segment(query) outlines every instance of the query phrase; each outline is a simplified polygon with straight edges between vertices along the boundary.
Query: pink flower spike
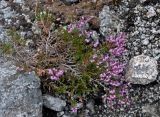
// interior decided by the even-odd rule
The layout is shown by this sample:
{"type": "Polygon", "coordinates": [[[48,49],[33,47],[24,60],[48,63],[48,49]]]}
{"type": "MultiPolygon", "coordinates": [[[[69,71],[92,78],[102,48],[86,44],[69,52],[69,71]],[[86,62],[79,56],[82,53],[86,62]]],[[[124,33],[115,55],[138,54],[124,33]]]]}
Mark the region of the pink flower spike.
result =
{"type": "Polygon", "coordinates": [[[52,79],[50,80],[58,80],[58,77],[54,76],[49,77],[52,79]]]}
{"type": "Polygon", "coordinates": [[[85,42],[88,43],[90,42],[90,39],[85,39],[85,42]]]}
{"type": "Polygon", "coordinates": [[[117,97],[114,95],[110,95],[111,100],[112,99],[115,99],[117,97]]]}
{"type": "Polygon", "coordinates": [[[63,70],[59,70],[57,74],[55,75],[58,77],[62,76],[64,72],[63,70]]]}
{"type": "Polygon", "coordinates": [[[105,75],[107,74],[104,73],[100,74],[101,79],[103,76],[103,78],[107,76],[105,75]]]}
{"type": "Polygon", "coordinates": [[[96,48],[99,44],[99,40],[97,40],[94,44],[93,46],[96,48]]]}
{"type": "Polygon", "coordinates": [[[78,109],[76,107],[72,107],[71,110],[73,113],[76,113],[78,109]]]}
{"type": "Polygon", "coordinates": [[[120,86],[120,82],[116,81],[112,81],[110,84],[113,86],[120,86]]]}
{"type": "Polygon", "coordinates": [[[51,69],[49,69],[48,72],[50,75],[53,75],[53,70],[51,69]]]}
{"type": "Polygon", "coordinates": [[[92,58],[95,59],[97,58],[97,54],[94,54],[92,58]]]}
{"type": "Polygon", "coordinates": [[[16,71],[19,71],[20,67],[16,67],[16,71]]]}
{"type": "Polygon", "coordinates": [[[104,80],[107,82],[109,82],[111,80],[108,78],[104,80]]]}
{"type": "Polygon", "coordinates": [[[32,72],[33,71],[29,71],[28,74],[31,74],[32,72]]]}
{"type": "Polygon", "coordinates": [[[125,105],[125,101],[119,101],[119,103],[123,105],[124,103],[125,105]]]}
{"type": "Polygon", "coordinates": [[[112,99],[109,97],[105,98],[110,101],[107,103],[111,102],[112,99]]]}
{"type": "Polygon", "coordinates": [[[115,90],[110,90],[109,93],[111,94],[115,94],[115,90]]]}
{"type": "Polygon", "coordinates": [[[109,58],[108,54],[107,56],[106,54],[103,58],[103,62],[108,60],[109,58]]]}
{"type": "Polygon", "coordinates": [[[90,38],[90,37],[92,33],[91,31],[86,31],[85,29],[85,32],[86,38],[90,38]]]}

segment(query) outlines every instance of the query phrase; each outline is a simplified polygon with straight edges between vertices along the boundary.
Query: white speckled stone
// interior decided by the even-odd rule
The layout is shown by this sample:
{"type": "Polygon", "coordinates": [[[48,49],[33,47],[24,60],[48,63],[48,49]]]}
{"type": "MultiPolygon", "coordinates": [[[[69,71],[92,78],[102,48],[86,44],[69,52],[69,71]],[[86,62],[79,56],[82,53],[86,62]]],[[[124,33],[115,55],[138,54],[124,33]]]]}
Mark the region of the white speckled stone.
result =
{"type": "Polygon", "coordinates": [[[146,14],[148,18],[152,17],[156,15],[156,13],[154,9],[154,7],[150,7],[148,10],[147,14],[146,14]]]}
{"type": "Polygon", "coordinates": [[[155,81],[157,77],[158,73],[157,68],[157,61],[155,59],[148,56],[143,55],[140,55],[136,56],[130,60],[128,67],[128,69],[126,71],[126,76],[128,80],[129,81],[134,84],[143,84],[141,85],[149,84],[151,82],[155,81]]]}

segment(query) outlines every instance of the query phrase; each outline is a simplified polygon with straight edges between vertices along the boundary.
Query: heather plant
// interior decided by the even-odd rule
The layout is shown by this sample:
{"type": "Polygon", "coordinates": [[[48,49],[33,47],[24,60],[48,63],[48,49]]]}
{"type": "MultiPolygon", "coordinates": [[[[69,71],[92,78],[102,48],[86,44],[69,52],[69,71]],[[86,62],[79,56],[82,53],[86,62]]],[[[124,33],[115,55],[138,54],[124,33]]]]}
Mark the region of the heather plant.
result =
{"type": "MultiPolygon", "coordinates": [[[[103,88],[103,90],[105,93],[102,97],[104,103],[107,103],[112,109],[128,104],[129,106],[130,102],[128,95],[128,91],[129,85],[126,81],[125,77],[123,76],[123,72],[126,64],[122,62],[119,58],[126,52],[125,45],[125,34],[122,33],[118,35],[109,36],[104,39],[96,38],[98,39],[93,39],[92,36],[93,30],[90,29],[88,23],[93,17],[87,16],[81,17],[79,21],[72,24],[68,25],[66,29],[60,29],[57,34],[50,32],[40,36],[44,38],[42,38],[36,43],[36,47],[33,51],[27,46],[25,41],[21,37],[15,30],[10,30],[8,33],[11,38],[11,43],[7,44],[3,44],[3,52],[11,53],[18,56],[18,61],[17,68],[17,72],[26,71],[29,73],[34,70],[40,77],[42,81],[42,87],[46,87],[55,94],[64,95],[66,96],[67,100],[71,105],[71,110],[74,112],[78,111],[76,106],[78,102],[84,102],[87,96],[91,94],[95,94],[103,88]]],[[[50,15],[46,12],[37,14],[37,21],[41,22],[46,26],[44,23],[50,19],[50,15]]]]}
{"type": "Polygon", "coordinates": [[[93,79],[95,79],[94,76],[97,77],[96,74],[94,74],[98,69],[94,66],[96,65],[92,63],[85,66],[84,67],[81,71],[79,75],[72,74],[71,72],[60,70],[60,69],[58,70],[55,68],[49,69],[48,72],[50,75],[49,79],[55,84],[53,85],[52,86],[52,90],[57,93],[60,94],[65,94],[67,95],[67,99],[68,101],[71,105],[72,109],[76,107],[77,102],[84,101],[87,95],[88,95],[92,92],[93,93],[97,90],[96,87],[93,86],[93,79]],[[57,72],[53,72],[56,71],[57,70],[57,72]]]}
{"type": "Polygon", "coordinates": [[[108,104],[112,109],[121,106],[125,106],[130,104],[130,101],[128,95],[129,84],[126,81],[125,77],[123,76],[123,72],[126,64],[120,61],[119,58],[120,57],[126,52],[125,45],[125,34],[122,33],[116,36],[112,36],[106,37],[105,41],[103,42],[98,39],[94,40],[91,38],[92,32],[86,28],[87,26],[87,22],[93,17],[82,17],[79,21],[74,24],[70,24],[67,29],[67,32],[63,32],[65,36],[68,40],[72,42],[72,47],[76,48],[75,54],[74,52],[74,57],[78,57],[78,59],[75,59],[80,61],[82,66],[84,65],[81,63],[88,64],[94,64],[94,66],[97,70],[95,72],[96,79],[94,79],[95,77],[91,76],[92,82],[96,80],[96,81],[104,83],[104,91],[107,93],[101,98],[103,98],[103,102],[108,104]]]}

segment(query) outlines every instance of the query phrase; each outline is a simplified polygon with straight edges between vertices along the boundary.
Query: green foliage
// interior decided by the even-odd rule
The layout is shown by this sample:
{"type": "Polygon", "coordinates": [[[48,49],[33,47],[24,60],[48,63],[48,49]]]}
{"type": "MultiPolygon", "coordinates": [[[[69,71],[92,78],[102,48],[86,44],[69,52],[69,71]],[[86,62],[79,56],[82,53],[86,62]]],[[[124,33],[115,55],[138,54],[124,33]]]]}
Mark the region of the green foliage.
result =
{"type": "Polygon", "coordinates": [[[93,51],[92,47],[88,45],[87,47],[86,45],[85,38],[82,34],[80,37],[79,33],[80,34],[78,30],[74,30],[73,32],[69,33],[65,30],[63,30],[62,36],[63,36],[62,38],[67,42],[71,44],[72,45],[72,49],[71,49],[74,54],[73,55],[75,61],[79,63],[83,63],[86,59],[90,58],[91,54],[92,56],[93,51]],[[73,51],[74,49],[74,53],[73,51]]]}
{"type": "Polygon", "coordinates": [[[7,35],[11,37],[11,40],[12,44],[16,45],[17,46],[24,46],[25,45],[25,41],[18,32],[14,29],[10,29],[7,31],[7,35]]]}
{"type": "MultiPolygon", "coordinates": [[[[62,30],[62,37],[68,45],[71,45],[68,53],[71,53],[80,71],[80,76],[77,76],[73,74],[69,73],[65,74],[64,78],[66,78],[66,80],[63,79],[63,81],[61,78],[59,82],[63,83],[65,88],[59,87],[58,90],[66,89],[62,91],[64,92],[68,92],[71,98],[70,101],[72,106],[73,105],[75,104],[77,97],[78,99],[80,98],[85,99],[88,94],[92,94],[90,93],[92,92],[96,93],[94,92],[98,91],[98,87],[95,85],[94,80],[95,82],[98,78],[99,80],[99,76],[106,68],[102,66],[99,68],[97,68],[96,62],[92,63],[89,61],[91,57],[95,51],[100,55],[105,53],[110,49],[111,45],[107,43],[100,45],[100,47],[96,50],[97,49],[93,49],[92,45],[86,44],[85,40],[85,36],[81,35],[78,35],[81,33],[76,29],[70,33],[68,31],[64,30],[62,30]],[[67,85],[66,82],[69,82],[67,85]],[[73,102],[74,104],[72,104],[73,102]]],[[[60,86],[62,86],[61,84],[60,86]]]]}
{"type": "Polygon", "coordinates": [[[12,44],[8,43],[3,43],[0,47],[0,48],[2,51],[2,53],[6,53],[4,54],[9,55],[13,53],[13,48],[12,44]]]}
{"type": "Polygon", "coordinates": [[[50,28],[54,28],[55,27],[51,27],[55,25],[54,22],[54,18],[52,14],[47,10],[39,10],[36,14],[36,20],[39,27],[39,28],[43,29],[43,33],[44,31],[47,35],[49,32],[50,28]]]}
{"type": "Polygon", "coordinates": [[[10,55],[14,53],[12,52],[15,52],[15,48],[20,46],[24,46],[25,45],[25,41],[15,29],[9,29],[8,31],[7,29],[7,34],[10,38],[11,37],[9,41],[7,42],[1,43],[1,47],[0,48],[4,54],[10,55]]]}
{"type": "Polygon", "coordinates": [[[81,72],[81,75],[79,76],[75,76],[77,75],[72,74],[69,72],[65,73],[65,75],[57,81],[56,82],[54,86],[54,90],[56,93],[63,94],[68,94],[68,99],[72,106],[74,106],[76,103],[78,99],[85,99],[87,95],[98,90],[93,84],[94,79],[96,79],[98,77],[96,73],[98,72],[98,69],[94,66],[97,66],[93,63],[91,63],[85,66],[84,67],[81,72]]]}
{"type": "Polygon", "coordinates": [[[39,21],[47,22],[48,24],[48,22],[52,23],[54,19],[53,15],[47,10],[45,10],[41,11],[43,10],[39,11],[36,15],[36,20],[39,21]]]}

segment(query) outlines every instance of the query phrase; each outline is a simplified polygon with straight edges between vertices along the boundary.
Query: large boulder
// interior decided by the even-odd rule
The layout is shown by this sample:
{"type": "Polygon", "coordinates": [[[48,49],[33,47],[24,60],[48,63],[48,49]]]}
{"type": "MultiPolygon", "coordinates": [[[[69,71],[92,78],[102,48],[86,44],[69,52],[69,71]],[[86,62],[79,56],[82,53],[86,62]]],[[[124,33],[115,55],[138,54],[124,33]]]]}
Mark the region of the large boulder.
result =
{"type": "Polygon", "coordinates": [[[16,67],[11,63],[13,62],[8,62],[1,58],[0,59],[0,117],[42,117],[42,94],[40,88],[40,81],[38,77],[33,73],[29,74],[16,74],[16,67]]]}
{"type": "Polygon", "coordinates": [[[157,67],[157,61],[155,59],[148,56],[143,55],[139,55],[134,57],[130,60],[128,67],[128,69],[126,71],[126,77],[128,80],[129,81],[134,84],[141,84],[143,85],[148,84],[156,80],[158,74],[157,67]]]}

